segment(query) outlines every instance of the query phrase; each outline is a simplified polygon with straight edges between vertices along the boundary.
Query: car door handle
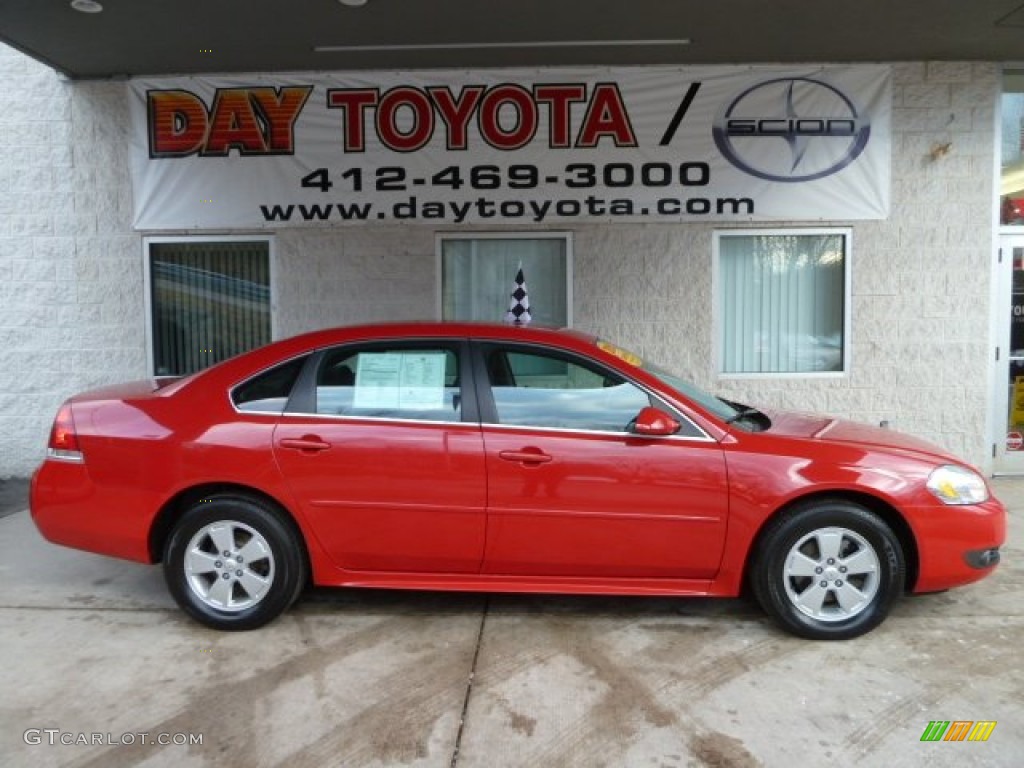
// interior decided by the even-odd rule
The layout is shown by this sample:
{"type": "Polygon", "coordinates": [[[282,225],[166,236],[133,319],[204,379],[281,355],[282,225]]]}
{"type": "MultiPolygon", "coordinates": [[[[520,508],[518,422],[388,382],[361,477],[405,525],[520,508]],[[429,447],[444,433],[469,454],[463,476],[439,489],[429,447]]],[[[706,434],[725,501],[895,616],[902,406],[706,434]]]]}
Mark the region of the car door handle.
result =
{"type": "Polygon", "coordinates": [[[539,450],[536,449],[532,450],[510,451],[499,451],[498,456],[503,460],[528,464],[540,464],[552,461],[551,456],[539,450]]]}
{"type": "Polygon", "coordinates": [[[301,438],[284,438],[280,440],[279,445],[284,448],[294,449],[306,452],[319,452],[330,448],[331,444],[314,435],[308,435],[301,438]]]}

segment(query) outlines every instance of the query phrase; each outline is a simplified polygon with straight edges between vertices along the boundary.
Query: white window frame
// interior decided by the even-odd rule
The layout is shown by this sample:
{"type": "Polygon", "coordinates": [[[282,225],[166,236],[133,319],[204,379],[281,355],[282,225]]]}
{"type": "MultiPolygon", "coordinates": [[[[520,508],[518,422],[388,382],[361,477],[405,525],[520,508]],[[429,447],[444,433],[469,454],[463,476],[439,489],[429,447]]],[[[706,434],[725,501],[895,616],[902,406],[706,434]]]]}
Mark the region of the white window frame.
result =
{"type": "Polygon", "coordinates": [[[712,311],[713,315],[712,334],[712,347],[715,373],[719,380],[833,379],[848,377],[852,369],[851,344],[852,293],[851,288],[853,241],[853,230],[849,227],[824,227],[816,228],[724,229],[714,231],[713,238],[712,281],[712,311]],[[845,245],[844,254],[843,318],[842,323],[843,336],[842,347],[843,368],[839,371],[776,372],[724,372],[724,352],[721,336],[724,309],[721,305],[720,291],[721,283],[721,239],[725,237],[776,236],[806,236],[834,235],[843,236],[845,245]]]}
{"type": "Polygon", "coordinates": [[[144,280],[144,296],[146,363],[147,376],[156,378],[155,369],[152,315],[152,281],[150,262],[150,244],[175,243],[245,242],[264,241],[268,246],[268,266],[270,277],[270,306],[271,340],[277,340],[277,305],[276,240],[274,236],[263,233],[250,234],[210,235],[173,235],[143,236],[142,249],[144,280]]]}
{"type": "MultiPolygon", "coordinates": [[[[440,232],[435,235],[436,275],[436,302],[435,313],[438,320],[443,320],[443,242],[449,240],[507,240],[522,239],[526,240],[553,239],[563,240],[565,244],[566,270],[566,328],[573,328],[573,233],[566,231],[546,231],[484,232],[440,232]]],[[[529,275],[526,275],[527,285],[529,287],[529,275]]],[[[509,295],[513,285],[509,284],[509,295]]]]}

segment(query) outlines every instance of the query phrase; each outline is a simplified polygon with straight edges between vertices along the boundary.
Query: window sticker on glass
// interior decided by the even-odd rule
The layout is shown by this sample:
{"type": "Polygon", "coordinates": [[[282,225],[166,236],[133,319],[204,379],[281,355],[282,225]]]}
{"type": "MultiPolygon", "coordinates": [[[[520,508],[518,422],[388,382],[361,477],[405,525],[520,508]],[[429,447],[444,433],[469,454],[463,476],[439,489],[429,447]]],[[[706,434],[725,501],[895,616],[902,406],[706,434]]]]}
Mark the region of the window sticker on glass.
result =
{"type": "Polygon", "coordinates": [[[444,407],[445,352],[403,352],[361,353],[358,359],[353,408],[410,410],[415,409],[440,409],[444,407]]]}
{"type": "Polygon", "coordinates": [[[637,367],[642,366],[642,359],[637,355],[629,351],[618,346],[600,339],[597,343],[598,348],[617,357],[630,365],[637,367]]]}

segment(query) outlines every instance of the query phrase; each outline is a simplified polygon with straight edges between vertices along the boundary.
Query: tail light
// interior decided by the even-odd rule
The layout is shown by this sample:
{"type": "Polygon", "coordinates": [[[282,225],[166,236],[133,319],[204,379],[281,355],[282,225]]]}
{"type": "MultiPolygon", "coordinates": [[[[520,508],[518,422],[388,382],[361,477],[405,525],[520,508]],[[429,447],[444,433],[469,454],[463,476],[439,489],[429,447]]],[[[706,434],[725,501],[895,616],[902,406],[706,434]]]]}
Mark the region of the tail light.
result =
{"type": "Polygon", "coordinates": [[[60,408],[55,418],[51,431],[47,452],[47,457],[55,459],[80,462],[85,460],[80,448],[70,402],[65,402],[60,408]]]}

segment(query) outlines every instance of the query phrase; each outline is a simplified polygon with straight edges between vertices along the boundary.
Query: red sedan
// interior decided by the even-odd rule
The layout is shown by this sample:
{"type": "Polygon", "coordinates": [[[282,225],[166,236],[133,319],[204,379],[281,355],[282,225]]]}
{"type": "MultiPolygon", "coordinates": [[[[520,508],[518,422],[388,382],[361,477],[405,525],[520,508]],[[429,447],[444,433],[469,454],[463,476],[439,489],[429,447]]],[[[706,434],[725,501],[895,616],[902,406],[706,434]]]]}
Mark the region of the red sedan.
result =
{"type": "Polygon", "coordinates": [[[308,582],[320,585],[523,592],[736,596],[747,586],[779,625],[806,638],[853,638],[879,625],[900,593],[936,591],[973,582],[993,572],[1005,536],[1006,512],[977,472],[937,447],[900,433],[830,418],[760,410],[714,397],[613,344],[572,332],[501,326],[438,323],[353,327],[317,332],[273,343],[183,379],[141,382],[97,390],[71,398],[57,413],[46,458],[32,480],[32,516],[44,536],[58,544],[149,563],[162,561],[170,591],[183,609],[203,624],[222,629],[255,629],[288,609],[308,582]]]}

